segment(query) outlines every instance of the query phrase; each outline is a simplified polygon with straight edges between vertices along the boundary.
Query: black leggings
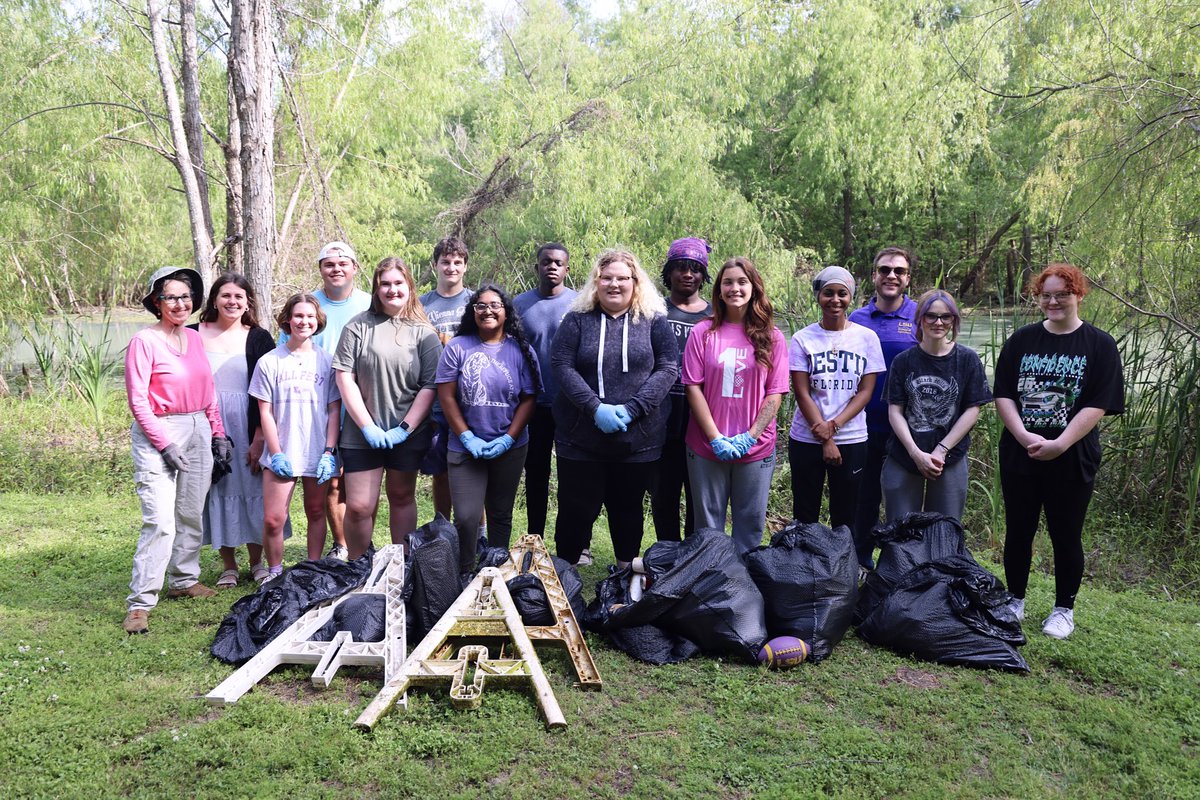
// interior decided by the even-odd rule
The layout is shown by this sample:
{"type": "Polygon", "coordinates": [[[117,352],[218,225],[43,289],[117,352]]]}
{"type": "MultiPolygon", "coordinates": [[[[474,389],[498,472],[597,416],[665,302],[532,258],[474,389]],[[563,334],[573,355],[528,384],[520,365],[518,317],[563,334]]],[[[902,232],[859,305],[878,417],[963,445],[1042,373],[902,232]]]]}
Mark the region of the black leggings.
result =
{"type": "Polygon", "coordinates": [[[1072,609],[1085,571],[1081,533],[1094,487],[1093,482],[1019,474],[1001,468],[1000,475],[1005,506],[1006,534],[1003,558],[1008,589],[1017,598],[1025,598],[1032,558],[1032,549],[1041,511],[1045,511],[1047,529],[1053,548],[1056,590],[1055,606],[1072,609]]]}
{"type": "Polygon", "coordinates": [[[556,555],[573,564],[577,562],[583,549],[589,546],[593,527],[603,506],[607,513],[615,560],[627,562],[640,554],[644,522],[643,500],[652,486],[657,462],[638,463],[583,461],[568,459],[559,456],[557,460],[558,476],[558,512],[555,528],[556,555]]]}
{"type": "Polygon", "coordinates": [[[841,466],[832,466],[824,462],[822,445],[797,441],[789,437],[788,443],[794,518],[803,523],[819,522],[822,493],[827,476],[829,484],[830,527],[853,526],[859,488],[867,453],[867,443],[838,444],[842,459],[841,466]]]}
{"type": "Polygon", "coordinates": [[[529,438],[528,451],[525,463],[525,494],[527,510],[527,532],[539,536],[544,536],[549,498],[549,486],[551,470],[551,456],[554,444],[555,422],[549,406],[537,405],[528,425],[529,438]]]}
{"type": "Polygon", "coordinates": [[[656,476],[656,484],[651,493],[651,508],[657,541],[680,541],[680,516],[679,509],[681,492],[685,501],[685,512],[683,520],[683,536],[690,536],[694,529],[694,516],[691,487],[688,476],[686,447],[683,439],[668,439],[664,444],[656,476]]]}

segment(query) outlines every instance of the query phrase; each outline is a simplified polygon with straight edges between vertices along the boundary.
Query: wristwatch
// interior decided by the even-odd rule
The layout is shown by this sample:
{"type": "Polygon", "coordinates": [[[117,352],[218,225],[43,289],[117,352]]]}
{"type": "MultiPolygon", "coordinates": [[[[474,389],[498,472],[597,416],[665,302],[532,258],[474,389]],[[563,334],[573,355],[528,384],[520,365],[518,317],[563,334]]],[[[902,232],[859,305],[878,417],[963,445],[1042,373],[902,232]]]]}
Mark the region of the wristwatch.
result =
{"type": "Polygon", "coordinates": [[[336,453],[336,447],[328,446],[324,448],[324,454],[335,455],[336,453]]]}
{"type": "Polygon", "coordinates": [[[410,426],[406,420],[402,420],[399,424],[399,428],[407,432],[411,431],[410,426]]]}

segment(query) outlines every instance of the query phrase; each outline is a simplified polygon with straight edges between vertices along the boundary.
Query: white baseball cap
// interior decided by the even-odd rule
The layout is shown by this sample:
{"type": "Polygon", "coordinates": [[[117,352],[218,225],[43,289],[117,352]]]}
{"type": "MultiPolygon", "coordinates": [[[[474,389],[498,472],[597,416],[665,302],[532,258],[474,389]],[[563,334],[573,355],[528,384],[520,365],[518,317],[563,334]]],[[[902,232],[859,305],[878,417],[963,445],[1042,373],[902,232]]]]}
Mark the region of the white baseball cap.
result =
{"type": "Polygon", "coordinates": [[[317,258],[318,264],[327,258],[346,257],[358,263],[355,251],[346,243],[339,241],[332,241],[323,246],[317,258]]]}

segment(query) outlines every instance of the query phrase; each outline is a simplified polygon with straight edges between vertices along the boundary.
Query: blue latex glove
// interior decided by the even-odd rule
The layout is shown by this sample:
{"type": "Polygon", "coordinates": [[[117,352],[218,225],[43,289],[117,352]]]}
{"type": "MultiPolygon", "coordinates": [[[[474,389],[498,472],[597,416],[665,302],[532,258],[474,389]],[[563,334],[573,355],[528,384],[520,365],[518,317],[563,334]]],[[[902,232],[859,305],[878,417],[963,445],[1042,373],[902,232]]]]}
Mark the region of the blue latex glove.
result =
{"type": "Polygon", "coordinates": [[[594,414],[594,421],[597,427],[604,433],[609,434],[619,431],[626,431],[627,427],[626,423],[622,422],[617,412],[618,406],[601,403],[597,408],[594,414]]]}
{"type": "Polygon", "coordinates": [[[616,405],[616,415],[619,420],[627,426],[632,422],[632,416],[627,409],[625,405],[616,405]]]}
{"type": "Polygon", "coordinates": [[[409,438],[410,432],[398,426],[388,430],[385,434],[388,442],[388,447],[394,447],[404,443],[409,438]]]}
{"type": "Polygon", "coordinates": [[[292,466],[286,454],[281,452],[271,456],[270,463],[270,469],[278,476],[282,478],[290,478],[294,477],[292,466]]]}
{"type": "Polygon", "coordinates": [[[741,458],[745,456],[756,443],[756,440],[748,431],[729,438],[730,443],[737,451],[737,458],[741,458]]]}
{"type": "Polygon", "coordinates": [[[513,446],[514,442],[513,438],[506,433],[500,437],[489,442],[485,446],[482,457],[485,459],[492,459],[497,457],[508,451],[513,446]]]}
{"type": "Polygon", "coordinates": [[[484,440],[476,436],[469,430],[468,430],[459,435],[460,441],[473,458],[477,459],[482,458],[487,444],[484,440]]]}
{"type": "Polygon", "coordinates": [[[724,461],[729,461],[734,460],[740,457],[737,450],[734,446],[729,438],[724,436],[719,436],[710,442],[713,451],[719,460],[724,461]]]}
{"type": "Polygon", "coordinates": [[[316,474],[318,484],[322,484],[328,481],[335,475],[336,469],[336,461],[333,455],[325,452],[321,457],[318,464],[316,474]]]}
{"type": "Polygon", "coordinates": [[[387,449],[391,447],[387,437],[387,433],[376,424],[370,423],[360,429],[369,446],[376,449],[387,449]]]}

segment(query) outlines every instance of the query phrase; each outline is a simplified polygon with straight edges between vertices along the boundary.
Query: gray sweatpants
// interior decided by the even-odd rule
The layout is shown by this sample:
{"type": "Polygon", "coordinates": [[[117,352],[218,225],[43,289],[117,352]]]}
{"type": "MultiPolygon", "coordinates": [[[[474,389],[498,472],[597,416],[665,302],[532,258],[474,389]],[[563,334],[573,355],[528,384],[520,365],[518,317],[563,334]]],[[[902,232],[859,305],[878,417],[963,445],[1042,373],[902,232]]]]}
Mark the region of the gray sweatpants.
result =
{"type": "Polygon", "coordinates": [[[774,453],[763,460],[745,463],[715,461],[701,457],[688,447],[687,454],[688,473],[695,510],[695,528],[725,529],[726,513],[729,508],[732,516],[732,537],[739,553],[744,553],[762,543],[767,504],[775,462],[774,453]]]}
{"type": "Polygon", "coordinates": [[[960,519],[964,509],[968,483],[968,459],[963,458],[944,468],[941,476],[934,480],[926,480],[920,473],[911,472],[898,464],[894,458],[886,458],[881,474],[881,485],[886,505],[886,520],[890,523],[907,513],[919,511],[937,512],[960,519]]]}
{"type": "Polygon", "coordinates": [[[527,444],[513,449],[493,459],[475,459],[468,453],[449,450],[448,455],[448,474],[455,527],[458,531],[460,551],[460,567],[463,572],[474,571],[476,564],[476,547],[479,526],[486,507],[489,545],[493,547],[508,547],[511,537],[513,508],[528,449],[527,444]]]}
{"type": "Polygon", "coordinates": [[[212,479],[211,426],[203,412],[165,416],[160,419],[167,428],[171,439],[189,464],[188,471],[176,473],[167,467],[162,456],[135,421],[131,430],[134,477],[143,517],[140,535],[135,552],[127,606],[129,610],[155,608],[165,577],[170,588],[184,589],[196,583],[200,574],[200,552],[202,540],[202,518],[205,501],[212,479]]]}

